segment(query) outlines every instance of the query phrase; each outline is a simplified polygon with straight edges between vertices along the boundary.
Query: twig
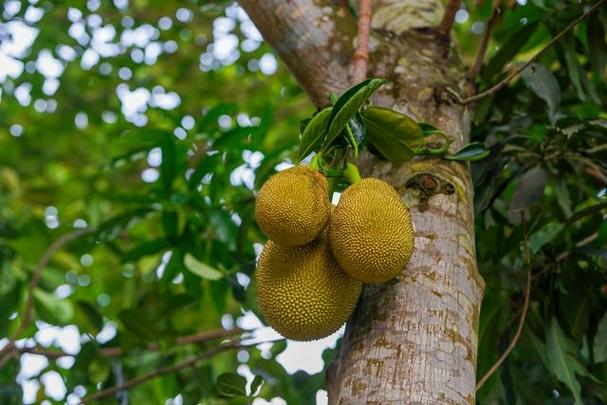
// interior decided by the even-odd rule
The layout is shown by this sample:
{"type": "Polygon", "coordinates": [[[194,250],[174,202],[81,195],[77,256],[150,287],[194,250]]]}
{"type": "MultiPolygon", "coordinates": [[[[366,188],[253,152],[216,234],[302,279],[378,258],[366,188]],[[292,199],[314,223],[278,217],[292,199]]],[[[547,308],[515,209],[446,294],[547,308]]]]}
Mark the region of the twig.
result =
{"type": "Polygon", "coordinates": [[[368,50],[371,22],[371,15],[372,11],[371,6],[371,0],[360,0],[359,6],[358,25],[358,46],[352,58],[351,73],[351,80],[353,84],[361,82],[366,78],[368,70],[369,61],[368,50]]]}
{"type": "MultiPolygon", "coordinates": [[[[180,337],[175,340],[176,345],[184,345],[196,343],[202,343],[217,339],[231,337],[245,332],[244,330],[237,328],[228,330],[222,329],[200,332],[196,334],[180,337]]],[[[100,349],[101,354],[107,357],[118,357],[124,354],[120,347],[110,347],[100,349]]],[[[158,344],[154,342],[147,345],[147,349],[151,351],[156,351],[160,348],[158,344]]]]}
{"type": "Polygon", "coordinates": [[[476,77],[480,71],[483,62],[494,25],[498,17],[501,13],[501,0],[494,0],[493,8],[492,9],[491,14],[487,22],[487,25],[480,43],[477,52],[474,64],[470,68],[467,74],[467,78],[469,82],[473,82],[476,77]]]}
{"type": "Polygon", "coordinates": [[[500,357],[478,382],[476,388],[477,392],[481,388],[492,375],[501,365],[514,348],[516,345],[521,335],[525,322],[528,311],[529,305],[531,285],[531,273],[530,269],[527,273],[527,283],[525,293],[525,299],[521,315],[516,333],[514,337],[507,348],[500,357]]]}
{"type": "Polygon", "coordinates": [[[269,343],[284,339],[278,339],[273,341],[263,342],[242,343],[241,341],[228,342],[221,344],[198,355],[169,367],[162,367],[142,376],[130,380],[123,384],[107,388],[96,392],[82,399],[81,403],[88,403],[111,395],[123,390],[129,389],[163,375],[170,374],[194,366],[200,361],[211,357],[214,355],[224,351],[237,349],[257,345],[263,343],[269,343]]]}
{"type": "Polygon", "coordinates": [[[34,302],[34,293],[40,281],[43,270],[46,268],[52,256],[65,245],[74,240],[80,237],[95,231],[95,228],[85,228],[83,229],[77,229],[63,235],[53,242],[46,250],[36,265],[34,272],[29,284],[28,291],[28,295],[21,322],[16,332],[12,335],[8,344],[0,350],[0,367],[2,367],[10,357],[15,347],[15,342],[31,323],[32,313],[34,302]]]}
{"type": "Polygon", "coordinates": [[[452,28],[453,24],[455,20],[455,16],[461,5],[461,0],[449,0],[448,4],[442,19],[439,25],[436,30],[440,35],[447,38],[452,28]]]}
{"type": "Polygon", "coordinates": [[[563,36],[567,33],[583,20],[587,18],[597,10],[606,0],[600,0],[586,12],[581,15],[567,26],[564,30],[559,33],[554,37],[539,51],[520,67],[516,69],[505,78],[487,90],[476,95],[461,100],[461,104],[468,104],[495,93],[501,89],[513,79],[533,63],[551,47],[563,36]]]}
{"type": "MultiPolygon", "coordinates": [[[[177,338],[175,342],[175,346],[181,346],[191,344],[205,343],[213,340],[231,337],[247,332],[239,328],[235,328],[230,330],[222,329],[205,331],[190,335],[177,338]]],[[[54,359],[67,356],[72,357],[77,355],[58,350],[48,349],[37,346],[31,347],[16,348],[15,351],[21,353],[26,353],[42,355],[50,359],[54,359]]],[[[124,351],[119,347],[105,347],[100,349],[96,352],[105,357],[119,357],[124,355],[124,351]]],[[[157,343],[153,342],[147,345],[147,350],[156,351],[161,348],[157,343]]]]}
{"type": "MultiPolygon", "coordinates": [[[[521,315],[516,333],[514,337],[507,348],[500,357],[478,382],[476,388],[477,392],[482,387],[491,376],[501,365],[516,345],[521,335],[528,311],[530,297],[531,283],[532,279],[531,270],[527,271],[527,280],[524,303],[521,315]]],[[[525,210],[524,209],[520,211],[521,217],[521,225],[524,248],[524,258],[526,266],[530,266],[531,258],[529,251],[527,230],[525,214],[525,210]]]]}
{"type": "Polygon", "coordinates": [[[531,261],[528,243],[528,237],[527,232],[526,219],[525,215],[526,211],[524,209],[520,211],[521,219],[521,226],[523,239],[524,253],[524,259],[526,264],[529,265],[531,261]]]}

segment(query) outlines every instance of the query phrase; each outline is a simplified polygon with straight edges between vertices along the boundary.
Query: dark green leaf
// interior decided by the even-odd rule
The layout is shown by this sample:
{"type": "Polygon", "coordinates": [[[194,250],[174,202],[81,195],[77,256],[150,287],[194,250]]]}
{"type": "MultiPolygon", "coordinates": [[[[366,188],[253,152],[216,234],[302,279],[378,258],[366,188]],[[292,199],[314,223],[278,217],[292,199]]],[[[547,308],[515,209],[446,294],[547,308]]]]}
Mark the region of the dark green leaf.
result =
{"type": "Polygon", "coordinates": [[[82,311],[88,321],[92,327],[95,333],[99,333],[103,327],[103,320],[102,316],[98,312],[97,308],[88,302],[81,300],[77,300],[76,303],[79,310],[82,311]]]}
{"type": "Polygon", "coordinates": [[[213,172],[221,160],[221,154],[216,154],[214,155],[207,155],[203,156],[201,161],[196,168],[190,177],[188,183],[190,190],[194,190],[200,185],[203,178],[206,174],[213,172]]]}
{"type": "Polygon", "coordinates": [[[163,188],[166,193],[170,192],[174,178],[175,178],[177,169],[176,166],[176,150],[174,140],[171,138],[169,138],[163,142],[161,146],[162,154],[162,160],[160,174],[161,181],[163,188]]]}
{"type": "Polygon", "coordinates": [[[428,123],[421,122],[418,124],[422,132],[422,136],[425,137],[433,135],[440,131],[439,129],[428,123]]]}
{"type": "Polygon", "coordinates": [[[391,132],[386,130],[374,122],[368,120],[363,115],[363,120],[367,129],[367,137],[369,142],[387,159],[396,164],[402,164],[412,159],[415,153],[404,140],[394,137],[391,132]]]}
{"type": "Polygon", "coordinates": [[[333,108],[329,120],[329,125],[325,135],[323,146],[329,146],[343,129],[352,116],[363,106],[366,101],[385,81],[381,79],[368,79],[350,88],[338,99],[333,108]]]}
{"type": "Polygon", "coordinates": [[[595,363],[601,363],[607,361],[607,313],[605,313],[598,325],[597,331],[594,338],[593,345],[593,355],[595,363]]]}
{"type": "Polygon", "coordinates": [[[255,375],[252,382],[251,381],[250,392],[250,396],[253,397],[258,395],[262,385],[264,383],[264,379],[259,375],[255,375]]]}
{"type": "Polygon", "coordinates": [[[535,92],[537,96],[544,100],[548,105],[550,112],[554,112],[561,102],[561,94],[559,86],[553,74],[547,68],[540,64],[533,63],[522,72],[522,77],[528,86],[535,92]]]}
{"type": "Polygon", "coordinates": [[[558,380],[564,383],[572,392],[576,405],[583,404],[580,384],[576,377],[576,374],[581,374],[583,370],[578,362],[573,356],[575,352],[572,341],[566,337],[557,320],[553,317],[547,330],[547,336],[546,340],[547,352],[550,368],[552,372],[558,380]]]}
{"type": "Polygon", "coordinates": [[[143,308],[131,308],[123,310],[118,313],[118,318],[129,333],[140,337],[146,340],[151,340],[157,335],[155,327],[149,318],[148,314],[144,310],[143,308]]]}
{"type": "Polygon", "coordinates": [[[247,382],[246,378],[234,373],[224,373],[219,375],[217,379],[216,386],[217,391],[222,395],[227,397],[231,397],[246,396],[246,388],[247,382]]]}
{"type": "Polygon", "coordinates": [[[485,158],[490,154],[489,150],[485,149],[484,145],[480,142],[473,142],[462,146],[455,154],[451,155],[446,155],[445,159],[451,160],[462,161],[478,161],[485,158]]]}
{"type": "Polygon", "coordinates": [[[483,77],[487,85],[490,84],[494,77],[501,72],[504,65],[512,60],[523,46],[524,46],[538,27],[538,22],[534,22],[523,26],[522,28],[514,32],[489,61],[484,68],[482,72],[483,77]]]}
{"type": "Polygon", "coordinates": [[[364,110],[362,114],[367,121],[371,121],[378,126],[382,128],[382,130],[390,133],[392,137],[397,138],[410,145],[423,138],[423,134],[419,124],[414,120],[407,116],[398,112],[388,108],[372,106],[364,110]]]}
{"type": "Polygon", "coordinates": [[[0,219],[0,237],[9,238],[14,238],[18,236],[19,234],[12,224],[11,224],[7,221],[0,219]]]}
{"type": "Polygon", "coordinates": [[[312,118],[308,118],[301,120],[299,123],[299,133],[302,134],[304,134],[303,133],[310,122],[311,122],[312,118]]]}
{"type": "Polygon", "coordinates": [[[197,128],[199,132],[205,132],[213,127],[217,126],[217,123],[220,116],[225,115],[230,115],[235,113],[237,109],[236,104],[232,103],[220,103],[207,111],[203,117],[199,120],[197,128]]]}
{"type": "Polygon", "coordinates": [[[59,325],[64,325],[69,323],[72,319],[74,313],[72,303],[71,301],[58,298],[52,294],[37,288],[34,292],[35,304],[36,311],[39,313],[42,319],[46,319],[49,323],[53,323],[59,325]]]}
{"type": "Polygon", "coordinates": [[[162,223],[164,232],[167,237],[171,237],[175,236],[178,232],[178,216],[177,212],[173,211],[164,211],[162,214],[162,223]]]}
{"type": "Polygon", "coordinates": [[[298,159],[300,161],[310,154],[321,145],[324,135],[326,131],[330,116],[333,109],[329,107],[322,110],[313,117],[307,125],[301,136],[298,159]]]}
{"type": "Polygon", "coordinates": [[[87,373],[90,380],[93,384],[98,384],[103,382],[109,377],[110,373],[110,361],[105,357],[101,356],[97,357],[90,362],[87,369],[87,373]]]}
{"type": "Polygon", "coordinates": [[[366,128],[363,121],[361,114],[357,112],[348,122],[348,126],[352,134],[357,145],[361,145],[364,141],[366,136],[366,128]]]}
{"type": "Polygon", "coordinates": [[[569,76],[571,82],[574,86],[576,90],[578,98],[583,101],[587,99],[584,87],[582,81],[582,76],[584,73],[577,59],[575,47],[575,37],[571,34],[564,36],[560,43],[560,46],[563,50],[567,68],[566,70],[569,76]]]}
{"type": "Polygon", "coordinates": [[[169,241],[165,238],[159,238],[153,240],[144,242],[134,248],[130,251],[123,255],[123,261],[127,262],[130,261],[134,261],[142,257],[158,253],[164,250],[170,246],[169,241]]]}
{"type": "Polygon", "coordinates": [[[185,267],[193,273],[203,278],[210,280],[218,280],[222,278],[223,274],[218,270],[198,260],[192,255],[188,253],[184,258],[184,263],[185,267]]]}
{"type": "Polygon", "coordinates": [[[590,60],[594,71],[598,73],[603,72],[607,63],[607,43],[605,40],[605,31],[600,23],[598,15],[592,15],[588,21],[587,37],[588,43],[590,60]]]}
{"type": "Polygon", "coordinates": [[[536,167],[526,172],[521,178],[511,200],[509,210],[509,217],[515,224],[520,218],[520,211],[540,202],[543,198],[544,190],[547,180],[547,174],[542,168],[536,167]]]}
{"type": "Polygon", "coordinates": [[[541,248],[545,245],[551,242],[560,232],[565,225],[561,223],[549,222],[537,231],[530,235],[528,243],[530,251],[534,254],[538,253],[541,248]]]}

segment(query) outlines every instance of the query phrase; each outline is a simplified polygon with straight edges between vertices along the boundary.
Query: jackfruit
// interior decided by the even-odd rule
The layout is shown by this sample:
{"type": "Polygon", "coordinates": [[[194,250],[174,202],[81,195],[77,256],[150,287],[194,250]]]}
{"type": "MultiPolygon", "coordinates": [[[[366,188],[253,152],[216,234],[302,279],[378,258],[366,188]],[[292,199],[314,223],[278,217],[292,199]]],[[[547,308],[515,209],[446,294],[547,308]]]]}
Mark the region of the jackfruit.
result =
{"type": "Polygon", "coordinates": [[[352,314],[361,293],[362,283],[351,278],[340,268],[331,253],[327,238],[327,232],[323,232],[320,238],[305,246],[291,247],[280,245],[271,240],[267,241],[259,260],[256,276],[259,301],[262,312],[268,324],[285,337],[293,340],[308,341],[323,338],[338,330],[341,326],[352,314]]]}
{"type": "Polygon", "coordinates": [[[352,277],[365,283],[380,283],[385,282],[399,275],[411,258],[414,248],[414,231],[409,211],[394,188],[383,181],[373,178],[366,178],[347,188],[342,194],[338,204],[332,215],[329,231],[330,246],[339,265],[352,277]]]}
{"type": "Polygon", "coordinates": [[[282,245],[289,246],[298,246],[306,244],[317,238],[327,225],[330,217],[330,205],[327,180],[321,173],[307,166],[296,166],[274,175],[263,185],[257,197],[255,210],[256,221],[265,235],[270,239],[282,245]]]}

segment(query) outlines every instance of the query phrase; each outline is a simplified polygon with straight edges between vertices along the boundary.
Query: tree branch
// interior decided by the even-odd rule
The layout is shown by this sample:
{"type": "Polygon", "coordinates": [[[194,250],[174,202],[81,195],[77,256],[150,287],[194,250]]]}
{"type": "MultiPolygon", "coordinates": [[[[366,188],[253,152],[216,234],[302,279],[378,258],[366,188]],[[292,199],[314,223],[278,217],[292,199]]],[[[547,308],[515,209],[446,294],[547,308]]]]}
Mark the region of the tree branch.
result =
{"type": "Polygon", "coordinates": [[[501,0],[494,0],[494,2],[491,14],[487,22],[487,25],[480,43],[478,48],[474,64],[472,65],[467,73],[467,78],[469,82],[473,82],[476,77],[480,71],[486,52],[489,41],[492,33],[493,27],[498,17],[501,13],[501,0]]]}
{"type": "MultiPolygon", "coordinates": [[[[226,338],[238,335],[246,331],[239,328],[233,329],[220,329],[201,332],[191,335],[179,337],[174,343],[178,346],[199,343],[205,343],[213,340],[226,338]]],[[[47,349],[39,346],[29,347],[14,348],[14,352],[23,353],[37,354],[50,359],[57,359],[61,357],[75,357],[75,354],[67,353],[62,350],[47,349]]],[[[96,352],[105,357],[119,357],[125,354],[121,347],[102,347],[96,352]]],[[[157,343],[150,343],[146,348],[152,352],[160,349],[157,343]]]]}
{"type": "Polygon", "coordinates": [[[52,256],[70,242],[80,237],[94,232],[95,228],[87,228],[83,229],[77,229],[63,235],[53,242],[46,250],[36,265],[35,269],[29,284],[26,304],[24,309],[21,323],[15,332],[11,337],[9,342],[5,347],[0,350],[0,368],[4,365],[12,355],[12,353],[15,348],[15,342],[19,337],[27,328],[31,324],[34,301],[34,294],[35,290],[39,284],[43,270],[46,268],[52,256]]]}
{"type": "Polygon", "coordinates": [[[528,311],[529,305],[531,285],[531,273],[530,269],[527,273],[527,280],[524,303],[521,315],[518,325],[516,333],[508,347],[494,364],[477,383],[476,390],[478,391],[501,365],[512,351],[518,342],[522,332],[528,311]]]}
{"type": "Polygon", "coordinates": [[[461,0],[449,0],[445,13],[442,18],[441,22],[437,28],[437,32],[444,37],[448,37],[452,28],[455,18],[455,16],[461,5],[461,0]]]}
{"type": "Polygon", "coordinates": [[[283,0],[240,0],[240,4],[246,11],[269,44],[274,48],[306,92],[317,106],[327,104],[329,92],[341,93],[349,84],[348,80],[352,49],[352,42],[356,34],[356,19],[340,6],[329,0],[291,0],[287,3],[283,0]]]}
{"type": "Polygon", "coordinates": [[[142,376],[130,380],[123,384],[114,386],[106,389],[101,390],[82,399],[81,403],[88,403],[111,395],[124,390],[129,389],[158,377],[180,371],[187,368],[193,367],[199,362],[224,351],[237,349],[257,345],[263,343],[270,343],[282,340],[283,338],[265,342],[258,342],[244,343],[241,341],[226,342],[195,356],[169,367],[162,367],[142,376]]]}
{"type": "Polygon", "coordinates": [[[356,84],[366,79],[367,75],[369,62],[368,49],[369,38],[371,26],[371,15],[372,11],[371,4],[371,0],[360,0],[358,20],[358,47],[352,58],[351,74],[352,84],[356,84]]]}
{"type": "Polygon", "coordinates": [[[573,21],[562,31],[554,37],[539,51],[525,63],[520,67],[516,69],[505,78],[487,90],[476,95],[461,100],[461,104],[468,104],[495,93],[501,89],[533,63],[558,41],[558,40],[582,21],[587,18],[597,10],[599,6],[605,3],[606,0],[600,0],[586,12],[581,15],[573,21]]]}

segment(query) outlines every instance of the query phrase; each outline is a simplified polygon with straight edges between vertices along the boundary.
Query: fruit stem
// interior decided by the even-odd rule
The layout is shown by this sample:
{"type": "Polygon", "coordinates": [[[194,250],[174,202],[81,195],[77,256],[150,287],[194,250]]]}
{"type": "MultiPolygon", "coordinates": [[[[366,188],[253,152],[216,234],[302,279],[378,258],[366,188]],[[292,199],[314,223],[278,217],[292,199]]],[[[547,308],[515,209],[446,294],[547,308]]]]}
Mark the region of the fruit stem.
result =
{"type": "Polygon", "coordinates": [[[321,154],[320,152],[316,154],[315,154],[311,161],[310,166],[313,169],[319,171],[321,167],[321,163],[320,162],[321,158],[321,154]]]}
{"type": "Polygon", "coordinates": [[[359,155],[358,146],[356,140],[350,126],[350,124],[346,124],[346,128],[349,140],[353,148],[354,154],[354,160],[358,160],[358,153],[359,155]]]}
{"type": "Polygon", "coordinates": [[[351,163],[348,163],[346,167],[343,171],[343,175],[350,184],[354,184],[360,181],[361,177],[358,169],[357,166],[351,163]]]}

